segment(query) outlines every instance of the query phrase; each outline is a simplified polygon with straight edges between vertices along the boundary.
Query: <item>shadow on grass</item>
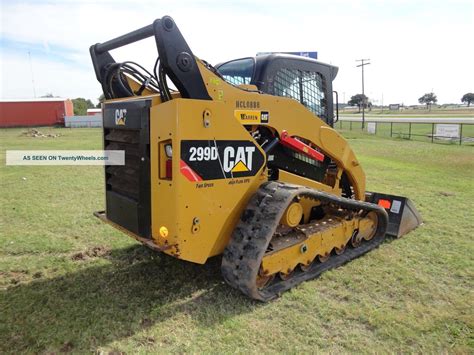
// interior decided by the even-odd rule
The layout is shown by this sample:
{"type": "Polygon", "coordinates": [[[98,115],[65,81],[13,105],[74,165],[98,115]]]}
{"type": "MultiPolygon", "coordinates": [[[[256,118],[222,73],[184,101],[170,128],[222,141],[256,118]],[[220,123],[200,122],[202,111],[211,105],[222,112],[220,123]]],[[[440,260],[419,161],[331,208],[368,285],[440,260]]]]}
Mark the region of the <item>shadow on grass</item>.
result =
{"type": "Polygon", "coordinates": [[[23,351],[43,352],[48,351],[93,351],[98,347],[119,339],[132,336],[145,328],[163,323],[163,329],[167,329],[167,320],[174,317],[185,316],[185,321],[197,322],[199,326],[209,326],[258,307],[258,303],[249,300],[225,284],[220,274],[220,258],[210,259],[206,265],[198,265],[174,259],[165,255],[156,253],[141,246],[132,247],[113,251],[107,257],[112,263],[102,266],[87,266],[87,262],[82,262],[81,268],[60,277],[35,281],[11,287],[0,293],[0,300],[3,305],[0,329],[0,352],[23,351]]]}

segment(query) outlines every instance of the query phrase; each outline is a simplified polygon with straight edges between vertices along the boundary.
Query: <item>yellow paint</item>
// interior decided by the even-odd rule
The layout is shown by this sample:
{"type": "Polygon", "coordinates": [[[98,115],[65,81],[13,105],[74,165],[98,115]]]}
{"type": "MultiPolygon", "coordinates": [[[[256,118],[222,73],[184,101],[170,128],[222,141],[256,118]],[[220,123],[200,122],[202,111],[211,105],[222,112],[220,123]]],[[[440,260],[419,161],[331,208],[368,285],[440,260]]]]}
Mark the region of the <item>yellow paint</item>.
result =
{"type": "MultiPolygon", "coordinates": [[[[249,133],[248,127],[261,124],[261,112],[270,112],[270,117],[265,126],[279,135],[285,129],[290,136],[303,137],[317,147],[337,165],[338,174],[335,178],[328,176],[322,183],[280,170],[279,180],[340,195],[339,180],[343,171],[354,188],[356,199],[365,200],[365,175],[352,150],[343,137],[295,100],[240,89],[221,80],[197,58],[198,67],[212,100],[194,100],[181,98],[179,93],[172,93],[173,99],[162,104],[159,94],[145,90],[144,96],[112,100],[107,102],[126,102],[147,98],[151,99],[150,118],[151,220],[152,239],[151,243],[165,252],[178,258],[202,264],[210,257],[222,253],[249,200],[257,190],[268,178],[265,165],[253,176],[242,179],[242,183],[229,184],[229,179],[212,180],[199,187],[197,182],[190,181],[180,173],[181,140],[247,140],[253,142],[265,157],[263,151],[249,133]],[[172,180],[164,177],[164,144],[173,145],[172,180]],[[207,110],[213,113],[212,125],[205,127],[202,114],[207,110]],[[193,219],[199,215],[199,233],[192,233],[193,219]],[[243,109],[237,103],[250,103],[252,110],[243,109]],[[241,113],[252,113],[250,120],[242,120],[241,113]],[[162,226],[167,227],[167,238],[162,237],[162,226]]],[[[343,221],[347,228],[339,228],[333,231],[334,236],[324,233],[307,239],[313,253],[327,252],[335,245],[327,240],[341,241],[350,237],[351,226],[349,221],[343,221]]],[[[270,270],[276,270],[283,265],[288,268],[296,263],[307,261],[308,251],[303,258],[296,246],[283,253],[264,259],[265,265],[273,265],[270,270]]],[[[302,200],[301,204],[306,218],[312,202],[302,200]]],[[[244,168],[238,163],[234,168],[236,172],[244,168]]],[[[133,89],[140,87],[137,83],[132,83],[133,89]]]]}
{"type": "MultiPolygon", "coordinates": [[[[359,200],[365,200],[365,174],[360,164],[354,166],[353,162],[357,160],[355,154],[345,139],[334,129],[329,126],[296,100],[284,97],[278,97],[253,91],[242,90],[222,80],[221,87],[225,90],[226,96],[224,101],[226,117],[235,116],[236,101],[249,102],[259,102],[259,111],[266,111],[270,113],[268,127],[275,129],[280,135],[283,129],[291,136],[303,137],[320,149],[322,153],[331,158],[341,170],[346,173],[351,184],[354,188],[355,197],[359,200]]],[[[198,58],[197,61],[198,67],[205,83],[209,83],[216,75],[208,69],[198,58]]],[[[217,90],[208,90],[209,95],[215,100],[219,100],[217,90]]],[[[337,179],[332,189],[339,189],[337,179]]],[[[259,124],[250,122],[244,124],[259,124]]]]}
{"type": "Polygon", "coordinates": [[[289,227],[296,227],[300,222],[303,216],[303,206],[298,202],[294,202],[288,206],[281,219],[280,223],[285,225],[289,227]]]}
{"type": "Polygon", "coordinates": [[[271,253],[263,257],[262,265],[265,275],[270,275],[279,272],[285,272],[292,270],[300,264],[306,265],[312,262],[318,255],[323,256],[329,255],[334,248],[342,248],[349,242],[352,235],[352,231],[357,228],[363,219],[357,218],[348,221],[343,219],[332,217],[332,223],[327,218],[319,222],[321,226],[321,230],[308,236],[307,239],[279,251],[271,253]],[[306,247],[304,253],[302,247],[304,244],[306,247]],[[325,225],[322,223],[328,223],[325,225]]]}
{"type": "MultiPolygon", "coordinates": [[[[195,100],[178,98],[163,105],[159,104],[151,107],[150,129],[152,229],[152,237],[155,243],[161,246],[168,244],[174,247],[164,252],[178,258],[202,264],[211,256],[221,254],[228,242],[244,208],[257,189],[267,178],[263,167],[254,176],[246,177],[244,183],[229,184],[230,179],[222,179],[206,181],[210,186],[197,188],[198,182],[189,181],[180,171],[181,140],[246,140],[256,143],[245,128],[234,119],[231,109],[229,119],[224,119],[228,113],[226,104],[218,101],[195,100]],[[170,140],[173,147],[172,180],[160,178],[159,168],[160,156],[160,144],[169,144],[170,140]],[[215,118],[207,129],[202,122],[202,115],[205,110],[209,110],[215,118]],[[199,217],[200,233],[193,233],[193,219],[199,217]],[[159,235],[160,226],[166,226],[169,232],[166,240],[159,235]]],[[[265,153],[256,144],[263,156],[265,153]]]]}

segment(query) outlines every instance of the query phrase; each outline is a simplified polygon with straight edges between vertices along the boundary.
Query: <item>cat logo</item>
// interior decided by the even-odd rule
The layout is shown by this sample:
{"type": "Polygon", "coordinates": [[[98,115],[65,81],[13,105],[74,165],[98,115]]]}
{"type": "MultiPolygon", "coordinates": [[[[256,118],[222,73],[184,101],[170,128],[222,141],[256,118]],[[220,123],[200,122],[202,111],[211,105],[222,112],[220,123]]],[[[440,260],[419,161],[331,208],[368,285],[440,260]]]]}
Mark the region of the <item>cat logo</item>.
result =
{"type": "Polygon", "coordinates": [[[242,172],[248,172],[252,170],[252,166],[253,154],[255,151],[255,146],[242,146],[236,147],[228,146],[224,149],[223,160],[223,168],[226,173],[233,172],[231,173],[242,172]]]}
{"type": "Polygon", "coordinates": [[[125,125],[126,120],[126,116],[127,110],[125,109],[116,109],[115,112],[115,124],[118,125],[125,125]]]}
{"type": "Polygon", "coordinates": [[[246,140],[183,140],[181,143],[181,163],[184,168],[181,169],[182,174],[191,181],[196,181],[195,177],[203,181],[221,179],[228,179],[255,176],[265,164],[265,157],[262,151],[260,151],[254,142],[246,140]],[[188,172],[192,172],[192,180],[189,179],[188,172]]]}

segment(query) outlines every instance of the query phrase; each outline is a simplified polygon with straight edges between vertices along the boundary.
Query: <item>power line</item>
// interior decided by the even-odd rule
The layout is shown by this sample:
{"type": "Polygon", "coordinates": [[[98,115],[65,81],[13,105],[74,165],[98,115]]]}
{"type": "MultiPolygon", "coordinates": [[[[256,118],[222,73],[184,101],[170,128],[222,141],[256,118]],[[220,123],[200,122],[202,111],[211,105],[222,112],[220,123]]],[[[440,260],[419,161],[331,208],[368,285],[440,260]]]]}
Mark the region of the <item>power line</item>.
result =
{"type": "Polygon", "coordinates": [[[366,101],[365,97],[364,78],[364,66],[371,64],[372,63],[366,62],[370,60],[371,59],[358,59],[360,60],[356,60],[356,62],[360,62],[362,63],[356,66],[357,67],[361,67],[362,77],[362,92],[363,98],[362,109],[363,107],[362,116],[362,129],[364,129],[365,125],[365,106],[367,102],[366,101]]]}

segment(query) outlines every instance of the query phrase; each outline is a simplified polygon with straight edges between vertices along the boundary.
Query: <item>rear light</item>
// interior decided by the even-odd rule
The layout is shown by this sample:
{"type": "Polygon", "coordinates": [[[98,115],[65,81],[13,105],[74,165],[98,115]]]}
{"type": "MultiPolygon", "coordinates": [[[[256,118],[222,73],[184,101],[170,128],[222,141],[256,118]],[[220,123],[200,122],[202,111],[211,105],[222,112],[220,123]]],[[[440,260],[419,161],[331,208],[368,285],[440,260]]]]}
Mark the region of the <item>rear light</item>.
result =
{"type": "Polygon", "coordinates": [[[172,146],[171,144],[167,144],[166,146],[165,144],[165,152],[167,157],[171,159],[172,157],[172,146]]]}
{"type": "Polygon", "coordinates": [[[166,171],[165,178],[170,179],[172,179],[172,145],[170,144],[166,144],[165,147],[165,153],[167,160],[166,158],[165,169],[166,171]]]}
{"type": "Polygon", "coordinates": [[[172,159],[168,158],[165,164],[166,164],[165,169],[166,170],[165,177],[167,179],[172,179],[172,159]]]}
{"type": "Polygon", "coordinates": [[[171,140],[167,140],[159,143],[159,178],[161,179],[172,180],[172,147],[171,140]]]}

